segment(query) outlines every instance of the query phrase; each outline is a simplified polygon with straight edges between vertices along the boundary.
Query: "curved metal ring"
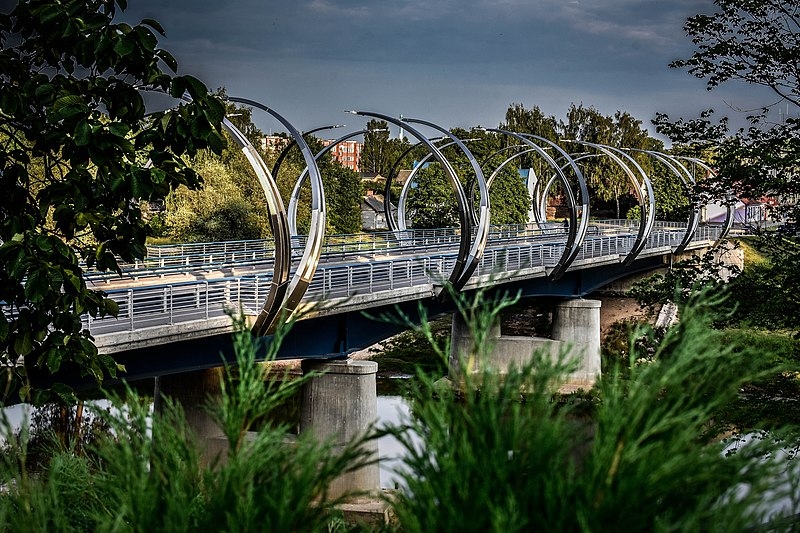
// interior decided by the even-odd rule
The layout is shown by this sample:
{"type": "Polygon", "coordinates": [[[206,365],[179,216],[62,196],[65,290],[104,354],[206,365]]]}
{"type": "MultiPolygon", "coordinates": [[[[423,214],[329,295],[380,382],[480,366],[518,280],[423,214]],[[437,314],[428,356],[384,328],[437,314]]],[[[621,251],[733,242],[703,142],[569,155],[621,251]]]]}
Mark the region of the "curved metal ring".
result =
{"type": "MultiPolygon", "coordinates": [[[[569,155],[554,143],[546,139],[536,136],[517,133],[499,129],[488,129],[517,139],[538,153],[555,172],[563,184],[567,198],[570,211],[570,222],[568,228],[568,233],[564,251],[556,264],[549,274],[550,279],[556,280],[560,278],[578,254],[588,229],[588,217],[589,213],[588,194],[582,193],[582,208],[579,214],[572,188],[566,175],[562,169],[550,154],[532,140],[533,139],[546,142],[557,149],[565,157],[570,160],[569,155]]],[[[583,175],[575,164],[574,170],[579,178],[579,182],[583,184],[583,175]]],[[[535,187],[540,187],[540,180],[536,179],[535,187]]],[[[540,219],[542,214],[538,213],[540,219]]]]}
{"type": "MultiPolygon", "coordinates": [[[[296,182],[291,195],[288,208],[288,216],[289,230],[292,236],[298,236],[297,223],[297,209],[300,197],[301,188],[307,180],[309,174],[307,166],[301,173],[296,182]]],[[[353,137],[364,134],[370,130],[360,130],[341,137],[319,151],[314,157],[317,162],[322,156],[330,151],[340,143],[353,137]]]]}
{"type": "MultiPolygon", "coordinates": [[[[487,187],[490,191],[493,182],[505,166],[515,159],[535,150],[528,148],[508,157],[498,166],[494,169],[492,173],[486,181],[487,187]]],[[[485,158],[481,165],[481,169],[495,156],[505,151],[513,149],[525,148],[526,145],[510,145],[497,150],[485,158]]],[[[533,195],[533,187],[538,179],[534,174],[534,180],[529,179],[527,184],[528,194],[528,202],[530,205],[533,195]]],[[[529,208],[528,224],[530,222],[534,212],[532,204],[529,208]]],[[[474,194],[474,189],[475,185],[473,182],[469,197],[470,203],[474,194]]],[[[533,217],[539,227],[541,225],[537,217],[533,217]]],[[[471,204],[471,210],[474,210],[471,204]]]]}
{"type": "MultiPolygon", "coordinates": [[[[455,192],[459,208],[459,218],[461,230],[459,250],[454,267],[448,280],[457,291],[463,286],[462,275],[466,267],[470,253],[471,237],[471,229],[470,218],[467,212],[467,204],[464,192],[457,175],[449,162],[437,147],[427,138],[406,122],[398,120],[393,117],[376,113],[361,111],[350,111],[354,114],[380,119],[403,128],[426,145],[443,168],[455,192]]],[[[437,295],[441,294],[442,288],[440,288],[437,295]]]]}
{"type": "MultiPolygon", "coordinates": [[[[272,168],[272,174],[277,180],[278,173],[282,164],[292,147],[296,146],[296,140],[293,138],[281,151],[272,168]]],[[[333,125],[327,125],[300,132],[303,137],[320,131],[344,127],[346,126],[342,124],[337,124],[333,125]]]]}
{"type": "MultiPolygon", "coordinates": [[[[589,226],[590,210],[588,187],[586,180],[578,165],[564,149],[554,142],[548,139],[537,135],[529,134],[521,134],[525,137],[538,140],[545,143],[557,151],[570,167],[577,181],[580,194],[580,212],[575,214],[578,218],[579,222],[576,232],[575,240],[572,244],[570,254],[561,266],[552,272],[553,279],[557,279],[562,275],[577,256],[583,244],[589,226]]],[[[571,194],[571,188],[567,187],[567,191],[571,194]]],[[[543,209],[541,217],[546,217],[543,209]]],[[[546,194],[547,189],[543,192],[546,194]]]]}
{"type": "Polygon", "coordinates": [[[679,254],[683,252],[693,238],[699,225],[700,210],[694,198],[694,178],[686,167],[681,163],[667,154],[650,150],[629,149],[632,151],[643,153],[649,155],[661,163],[680,179],[682,186],[690,205],[690,211],[686,230],[681,241],[678,246],[673,249],[673,254],[679,254]]]}
{"type": "MultiPolygon", "coordinates": [[[[279,319],[286,318],[295,311],[311,282],[320,260],[325,229],[325,212],[324,189],[322,183],[321,176],[312,152],[299,131],[285,118],[270,108],[258,102],[248,99],[228,96],[226,100],[251,106],[265,111],[281,122],[293,138],[301,151],[309,171],[312,188],[312,220],[308,238],[299,264],[287,287],[281,291],[286,295],[282,301],[266,312],[262,311],[257,318],[252,330],[255,335],[265,335],[271,333],[277,325],[279,319]]],[[[286,231],[288,235],[288,222],[286,231]]]]}
{"type": "MultiPolygon", "coordinates": [[[[397,223],[398,231],[402,232],[408,230],[409,223],[408,218],[408,213],[406,207],[412,183],[414,180],[418,171],[424,168],[425,164],[433,157],[433,153],[429,152],[415,164],[404,183],[399,196],[397,206],[397,223]]],[[[452,140],[451,142],[436,146],[441,150],[455,144],[452,140]]],[[[431,139],[432,142],[437,142],[442,139],[431,139]]],[[[477,220],[473,217],[472,221],[474,224],[477,220]]]]}
{"type": "MultiPolygon", "coordinates": [[[[266,197],[270,220],[270,225],[275,243],[275,254],[272,279],[267,297],[251,331],[255,335],[261,336],[272,332],[267,318],[277,316],[284,301],[288,283],[291,264],[291,241],[288,231],[287,215],[275,180],[269,169],[253,145],[240,130],[224,117],[222,123],[223,128],[229,133],[240,148],[257,177],[266,197]]],[[[186,93],[180,97],[184,101],[191,102],[191,98],[186,93]]],[[[237,100],[226,98],[233,101],[237,100]]]]}
{"type": "Polygon", "coordinates": [[[655,223],[655,200],[654,193],[650,179],[635,159],[620,149],[613,147],[585,141],[569,140],[569,142],[592,147],[602,152],[618,164],[629,178],[634,189],[641,208],[639,231],[632,247],[623,262],[625,266],[630,265],[644,248],[655,223]],[[643,181],[639,183],[633,171],[625,163],[622,158],[627,159],[634,167],[641,176],[643,181]]]}
{"type": "Polygon", "coordinates": [[[291,263],[291,242],[287,222],[287,214],[276,183],[273,176],[253,145],[226,117],[222,124],[238,145],[258,178],[266,197],[271,230],[275,241],[275,256],[272,279],[267,297],[253,327],[253,333],[257,335],[265,335],[266,329],[262,329],[260,325],[264,323],[269,316],[276,316],[284,299],[289,279],[291,263]]]}
{"type": "MultiPolygon", "coordinates": [[[[412,151],[424,143],[423,141],[420,141],[410,146],[399,156],[395,160],[387,176],[384,191],[384,208],[386,215],[387,224],[391,232],[398,238],[400,238],[398,220],[395,218],[396,214],[391,203],[391,187],[394,179],[399,172],[398,169],[403,159],[412,151]]],[[[434,142],[438,142],[441,138],[432,138],[428,141],[434,142]]]]}
{"type": "MultiPolygon", "coordinates": [[[[453,284],[455,291],[460,290],[468,281],[476,269],[484,253],[488,239],[490,224],[490,202],[487,183],[479,163],[464,143],[472,139],[463,141],[444,128],[433,123],[419,119],[404,118],[403,122],[425,125],[440,132],[451,139],[467,158],[471,165],[479,188],[480,200],[478,212],[478,219],[474,237],[472,241],[468,256],[458,282],[453,284]]],[[[464,209],[474,216],[473,210],[468,208],[471,203],[464,201],[464,209]]],[[[457,185],[461,186],[460,180],[457,185]]],[[[463,195],[463,186],[461,190],[463,195]]]]}
{"type": "MultiPolygon", "coordinates": [[[[719,236],[712,246],[712,249],[718,247],[728,234],[732,227],[734,221],[735,209],[734,203],[735,197],[731,191],[726,199],[726,218],[723,224],[723,229],[719,236]]],[[[677,159],[691,162],[702,168],[716,177],[718,173],[712,167],[702,160],[697,158],[678,156],[672,156],[677,159]]]]}

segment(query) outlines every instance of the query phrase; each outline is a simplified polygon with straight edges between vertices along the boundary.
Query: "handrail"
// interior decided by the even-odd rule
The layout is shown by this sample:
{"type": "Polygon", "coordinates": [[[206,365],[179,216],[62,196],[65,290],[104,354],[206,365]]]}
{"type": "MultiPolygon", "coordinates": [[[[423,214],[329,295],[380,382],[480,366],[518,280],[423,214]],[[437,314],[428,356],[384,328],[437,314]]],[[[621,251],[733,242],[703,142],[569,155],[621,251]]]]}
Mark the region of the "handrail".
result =
{"type": "MultiPolygon", "coordinates": [[[[84,325],[94,335],[225,316],[226,308],[241,308],[250,313],[257,313],[272,281],[272,271],[268,269],[250,274],[118,288],[105,291],[119,306],[119,317],[84,318],[84,325]]],[[[456,248],[452,246],[439,251],[421,247],[414,253],[401,256],[374,257],[366,262],[352,261],[323,263],[309,285],[304,302],[318,302],[333,298],[345,298],[424,285],[440,284],[452,270],[457,260],[456,248]]],[[[541,271],[555,268],[566,247],[562,235],[542,233],[525,238],[491,241],[477,265],[473,277],[512,273],[524,276],[536,275],[530,269],[541,271]]],[[[586,236],[571,268],[580,268],[597,260],[621,262],[636,243],[636,225],[621,221],[593,221],[592,230],[586,236]],[[607,231],[615,223],[617,232],[607,231]]],[[[665,222],[657,225],[648,237],[640,254],[668,252],[681,242],[686,225],[665,222]]],[[[725,228],[721,225],[701,225],[693,238],[693,244],[714,242],[725,228]]],[[[408,251],[408,247],[398,247],[393,250],[408,251]]]]}

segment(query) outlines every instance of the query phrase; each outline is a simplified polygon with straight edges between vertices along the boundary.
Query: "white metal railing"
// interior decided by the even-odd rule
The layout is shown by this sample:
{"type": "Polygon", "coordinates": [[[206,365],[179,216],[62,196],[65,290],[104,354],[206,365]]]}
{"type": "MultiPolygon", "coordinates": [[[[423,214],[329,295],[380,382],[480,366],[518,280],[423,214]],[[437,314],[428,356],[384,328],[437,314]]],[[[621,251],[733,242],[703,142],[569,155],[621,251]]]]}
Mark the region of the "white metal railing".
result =
{"type": "MultiPolygon", "coordinates": [[[[107,295],[119,304],[119,316],[99,319],[83,318],[86,327],[93,335],[223,316],[228,308],[237,309],[241,306],[246,312],[257,313],[268,293],[273,272],[263,271],[251,275],[224,277],[108,290],[107,295]]],[[[319,265],[304,299],[311,302],[340,297],[348,297],[441,282],[449,276],[456,259],[455,250],[447,249],[439,253],[425,253],[431,249],[421,246],[423,253],[361,262],[354,261],[319,265]]],[[[515,238],[498,240],[486,250],[476,270],[475,276],[517,271],[533,267],[553,267],[562,255],[565,247],[563,241],[540,235],[538,239],[525,241],[515,238]]],[[[596,232],[585,239],[576,260],[586,260],[625,256],[635,243],[635,236],[627,225],[617,234],[596,232]]],[[[678,246],[683,236],[682,228],[655,229],[647,240],[644,250],[655,250],[678,246]]],[[[693,241],[706,243],[715,240],[721,232],[721,226],[700,226],[693,241]]],[[[445,235],[433,233],[426,238],[440,238],[445,235]]]]}

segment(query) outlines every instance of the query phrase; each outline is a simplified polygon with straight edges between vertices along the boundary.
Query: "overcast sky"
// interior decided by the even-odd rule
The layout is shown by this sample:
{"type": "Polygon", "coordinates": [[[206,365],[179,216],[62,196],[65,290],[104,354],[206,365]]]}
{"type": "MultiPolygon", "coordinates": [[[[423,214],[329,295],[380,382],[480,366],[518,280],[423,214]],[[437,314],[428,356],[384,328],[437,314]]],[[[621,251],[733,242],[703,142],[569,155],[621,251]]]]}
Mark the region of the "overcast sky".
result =
{"type": "MultiPolygon", "coordinates": [[[[126,19],[156,18],[167,31],[160,44],[176,56],[182,73],[195,75],[213,89],[225,85],[229,94],[254,99],[278,111],[301,130],[329,123],[345,122],[357,130],[365,121],[342,113],[343,109],[358,109],[429,120],[446,127],[497,126],[511,102],[540,107],[544,112],[562,119],[571,102],[592,106],[607,114],[624,109],[647,124],[657,111],[693,118],[702,109],[713,107],[718,113],[736,115],[729,106],[744,109],[756,108],[772,100],[766,93],[737,83],[708,93],[703,82],[680,70],[668,69],[669,61],[690,55],[691,43],[681,26],[691,14],[714,11],[712,0],[235,0],[130,0],[126,19]]],[[[264,130],[280,127],[266,118],[256,120],[264,130]]]]}

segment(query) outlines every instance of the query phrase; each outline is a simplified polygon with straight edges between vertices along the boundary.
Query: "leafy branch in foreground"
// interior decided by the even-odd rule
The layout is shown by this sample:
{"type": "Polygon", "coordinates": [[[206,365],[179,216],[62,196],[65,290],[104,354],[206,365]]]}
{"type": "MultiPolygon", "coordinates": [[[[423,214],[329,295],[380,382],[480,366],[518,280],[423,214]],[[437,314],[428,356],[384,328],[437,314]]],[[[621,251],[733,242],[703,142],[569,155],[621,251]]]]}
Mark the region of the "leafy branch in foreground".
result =
{"type": "MultiPolygon", "coordinates": [[[[155,20],[145,20],[136,25],[115,22],[115,16],[128,5],[125,0],[22,0],[8,13],[0,14],[0,264],[0,364],[11,371],[3,375],[11,381],[5,392],[18,388],[22,400],[28,397],[32,369],[53,373],[68,365],[98,381],[119,369],[111,357],[100,355],[79,318],[85,313],[93,316],[116,315],[118,306],[101,292],[88,288],[82,275],[85,268],[118,269],[117,258],[127,261],[143,257],[148,229],[138,202],[160,200],[181,184],[198,189],[202,180],[183,160],[207,147],[220,152],[225,142],[219,130],[225,107],[196,78],[175,74],[178,64],[168,52],[159,48],[157,35],[165,32],[155,20]],[[142,91],[161,91],[177,98],[187,92],[193,102],[148,115],[142,91]]],[[[33,401],[42,401],[46,395],[34,395],[33,401]]]]}

